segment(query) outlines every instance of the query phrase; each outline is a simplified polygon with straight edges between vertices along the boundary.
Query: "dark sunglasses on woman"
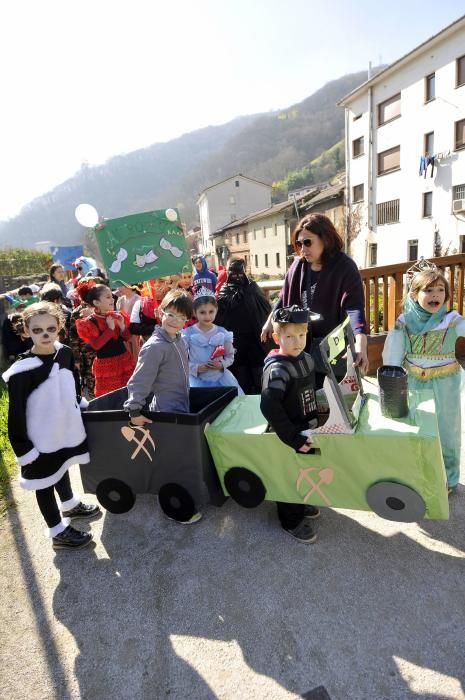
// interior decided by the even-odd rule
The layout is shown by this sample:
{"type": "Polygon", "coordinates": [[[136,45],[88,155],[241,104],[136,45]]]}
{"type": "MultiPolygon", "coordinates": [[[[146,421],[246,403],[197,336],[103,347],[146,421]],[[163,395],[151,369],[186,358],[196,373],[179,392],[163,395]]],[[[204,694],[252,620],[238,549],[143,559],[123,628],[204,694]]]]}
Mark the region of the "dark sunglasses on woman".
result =
{"type": "Polygon", "coordinates": [[[311,247],[312,243],[312,240],[310,239],[304,239],[303,241],[299,240],[297,240],[295,241],[295,245],[297,249],[301,249],[303,246],[307,247],[311,247]]]}

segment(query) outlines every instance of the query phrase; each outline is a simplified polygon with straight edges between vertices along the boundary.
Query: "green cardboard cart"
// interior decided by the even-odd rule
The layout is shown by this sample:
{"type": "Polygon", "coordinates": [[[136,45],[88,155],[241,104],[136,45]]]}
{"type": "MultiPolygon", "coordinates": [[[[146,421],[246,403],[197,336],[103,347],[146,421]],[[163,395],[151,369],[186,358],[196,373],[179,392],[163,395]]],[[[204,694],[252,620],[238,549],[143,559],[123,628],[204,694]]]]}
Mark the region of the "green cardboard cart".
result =
{"type": "Polygon", "coordinates": [[[403,419],[392,419],[382,416],[376,380],[362,379],[352,370],[352,359],[355,353],[350,328],[346,322],[322,342],[322,350],[326,351],[329,374],[324,383],[324,400],[319,403],[327,413],[320,426],[312,432],[313,448],[311,453],[299,454],[283,443],[269,427],[261,412],[259,396],[244,396],[235,398],[212,423],[206,426],[206,436],[224,493],[246,508],[256,507],[265,500],[361,510],[372,510],[383,518],[404,522],[412,522],[422,519],[448,519],[449,513],[446,476],[441,451],[433,396],[430,391],[409,392],[409,414],[403,419]],[[350,369],[339,386],[331,368],[343,335],[350,369]]]}

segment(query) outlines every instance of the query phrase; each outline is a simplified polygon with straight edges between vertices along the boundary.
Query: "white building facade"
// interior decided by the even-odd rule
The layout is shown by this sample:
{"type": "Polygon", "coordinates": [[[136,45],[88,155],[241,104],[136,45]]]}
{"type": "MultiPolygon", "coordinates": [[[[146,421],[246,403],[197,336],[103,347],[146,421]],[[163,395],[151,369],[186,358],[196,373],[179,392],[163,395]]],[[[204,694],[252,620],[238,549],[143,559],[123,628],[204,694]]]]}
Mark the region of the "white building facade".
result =
{"type": "Polygon", "coordinates": [[[295,223],[295,219],[289,219],[289,211],[283,208],[279,211],[266,216],[253,218],[248,221],[248,237],[250,248],[250,268],[253,275],[265,274],[272,276],[284,276],[288,268],[288,254],[291,228],[295,223]]]}
{"type": "Polygon", "coordinates": [[[357,88],[340,102],[346,113],[346,187],[353,228],[350,252],[360,267],[391,264],[439,254],[452,254],[465,251],[465,17],[462,17],[357,88]]]}
{"type": "Polygon", "coordinates": [[[212,245],[211,234],[233,221],[242,218],[252,212],[271,207],[271,186],[251,178],[239,174],[229,178],[206,189],[201,193],[198,199],[199,214],[202,233],[202,245],[204,254],[212,254],[213,250],[212,245]]]}

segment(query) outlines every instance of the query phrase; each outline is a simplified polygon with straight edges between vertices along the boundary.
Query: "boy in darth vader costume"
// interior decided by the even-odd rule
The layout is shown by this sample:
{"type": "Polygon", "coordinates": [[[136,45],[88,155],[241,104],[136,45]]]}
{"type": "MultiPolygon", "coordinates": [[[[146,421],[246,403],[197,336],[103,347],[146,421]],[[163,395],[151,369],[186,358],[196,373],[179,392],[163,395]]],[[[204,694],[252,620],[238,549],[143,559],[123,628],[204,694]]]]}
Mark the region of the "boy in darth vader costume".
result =
{"type": "Polygon", "coordinates": [[[230,368],[246,394],[253,394],[260,393],[261,387],[261,377],[266,351],[260,340],[261,329],[270,312],[270,306],[258,285],[247,277],[243,260],[234,260],[229,265],[227,281],[222,287],[218,296],[218,311],[216,322],[234,334],[234,344],[236,351],[234,363],[230,368]]]}
{"type": "MultiPolygon", "coordinates": [[[[318,416],[315,391],[315,367],[312,357],[304,351],[306,345],[309,317],[309,311],[295,305],[277,309],[273,315],[273,338],[279,346],[279,350],[273,350],[266,359],[263,374],[261,401],[261,411],[272,429],[283,442],[299,453],[307,454],[312,449],[312,440],[303,432],[318,427],[318,416]]],[[[308,544],[313,543],[317,538],[313,530],[312,521],[320,516],[319,509],[312,505],[285,503],[277,502],[278,515],[282,528],[289,534],[299,541],[308,544]]]]}

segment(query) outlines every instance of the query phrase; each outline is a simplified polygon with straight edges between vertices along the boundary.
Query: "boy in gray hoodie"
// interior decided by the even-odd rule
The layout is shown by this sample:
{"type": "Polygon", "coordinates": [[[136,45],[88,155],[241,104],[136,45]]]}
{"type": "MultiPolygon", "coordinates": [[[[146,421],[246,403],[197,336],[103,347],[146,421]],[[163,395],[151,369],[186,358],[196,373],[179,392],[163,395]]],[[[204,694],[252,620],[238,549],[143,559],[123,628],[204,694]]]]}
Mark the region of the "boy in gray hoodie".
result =
{"type": "Polygon", "coordinates": [[[192,296],[183,290],[172,290],[164,298],[159,307],[161,314],[161,327],[157,326],[149,339],[141,348],[136,367],[128,383],[128,399],[123,406],[129,413],[131,421],[134,425],[142,426],[152,421],[141,413],[148,395],[153,392],[153,398],[150,405],[150,411],[178,412],[183,413],[189,412],[189,369],[187,349],[180,332],[186,321],[192,317],[192,296]]]}
{"type": "MultiPolygon", "coordinates": [[[[191,295],[183,290],[172,290],[166,294],[158,308],[161,314],[161,327],[157,326],[149,339],[141,348],[136,367],[128,383],[128,399],[123,406],[130,414],[130,423],[139,426],[153,422],[141,414],[148,395],[153,392],[153,398],[150,405],[150,411],[157,412],[163,411],[168,412],[185,413],[189,412],[189,368],[187,347],[180,333],[186,321],[192,317],[193,303],[191,295]]],[[[203,514],[197,512],[187,521],[176,521],[182,524],[192,524],[200,520],[203,514]]]]}

